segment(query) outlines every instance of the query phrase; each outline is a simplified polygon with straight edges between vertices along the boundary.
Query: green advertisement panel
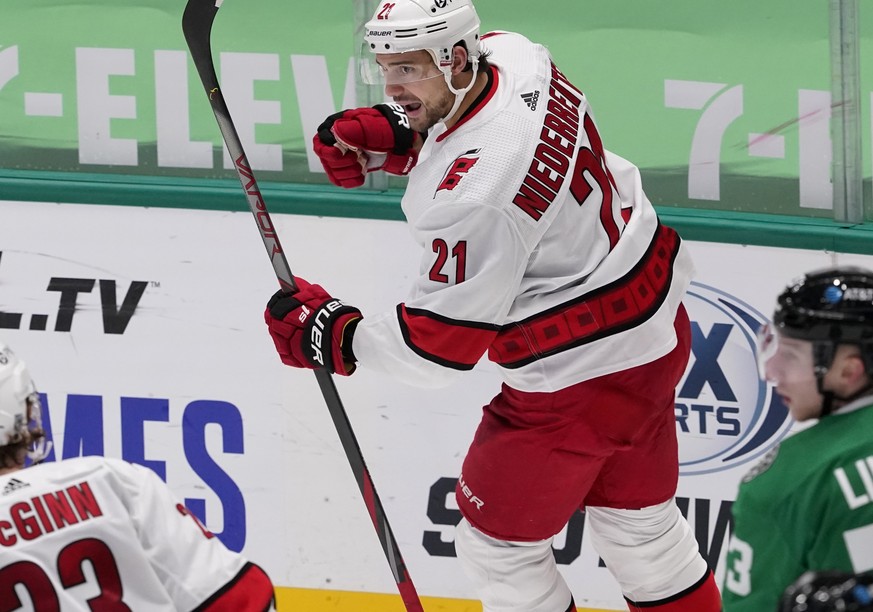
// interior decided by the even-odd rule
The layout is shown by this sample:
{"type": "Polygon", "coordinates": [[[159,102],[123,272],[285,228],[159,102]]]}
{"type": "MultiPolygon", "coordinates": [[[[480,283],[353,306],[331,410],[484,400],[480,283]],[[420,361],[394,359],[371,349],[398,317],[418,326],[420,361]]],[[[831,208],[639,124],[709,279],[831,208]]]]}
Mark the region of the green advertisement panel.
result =
{"type": "MultiPolygon", "coordinates": [[[[534,3],[517,0],[477,0],[484,29],[516,30],[549,47],[557,64],[588,96],[607,148],[639,165],[647,192],[656,205],[832,218],[832,127],[845,103],[832,97],[830,4],[822,1],[704,3],[682,0],[655,3],[648,0],[556,0],[534,3]]],[[[233,178],[234,174],[180,30],[184,0],[5,0],[0,11],[0,177],[55,172],[153,178],[233,178]]],[[[334,0],[315,4],[276,0],[224,0],[213,29],[212,43],[219,79],[245,149],[261,183],[328,184],[308,144],[317,126],[326,116],[345,107],[378,101],[380,94],[358,84],[354,64],[356,23],[363,11],[353,0],[334,0]]],[[[860,122],[863,178],[868,201],[873,163],[871,128],[873,89],[873,46],[873,17],[861,11],[860,122]]],[[[403,179],[393,179],[387,186],[402,186],[403,179]]]]}

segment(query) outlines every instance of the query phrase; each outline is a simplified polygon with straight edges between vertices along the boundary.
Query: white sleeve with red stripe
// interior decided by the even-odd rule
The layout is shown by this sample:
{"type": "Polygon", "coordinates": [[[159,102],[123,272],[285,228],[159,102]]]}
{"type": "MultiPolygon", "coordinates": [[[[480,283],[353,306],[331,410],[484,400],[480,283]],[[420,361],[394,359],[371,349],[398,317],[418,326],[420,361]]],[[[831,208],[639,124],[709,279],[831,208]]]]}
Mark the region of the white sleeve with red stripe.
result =
{"type": "Polygon", "coordinates": [[[446,266],[436,270],[434,266],[434,252],[423,253],[421,274],[411,291],[410,298],[393,312],[363,319],[355,332],[352,349],[362,366],[388,373],[410,384],[431,387],[445,386],[459,373],[473,368],[491,344],[515,299],[529,254],[514,222],[503,209],[485,205],[457,203],[432,208],[416,225],[417,238],[422,244],[433,245],[435,241],[450,251],[462,243],[463,260],[449,252],[446,266]],[[454,275],[463,270],[462,283],[454,275]]]}
{"type": "Polygon", "coordinates": [[[119,461],[107,460],[116,478],[119,496],[128,509],[132,523],[139,536],[142,547],[149,556],[149,562],[178,610],[211,610],[244,611],[267,610],[272,606],[273,588],[269,579],[260,568],[229,550],[174,498],[171,492],[154,472],[144,467],[119,461]]]}
{"type": "Polygon", "coordinates": [[[489,347],[505,382],[520,390],[548,391],[645,363],[666,354],[675,344],[674,319],[693,267],[676,233],[663,227],[642,189],[638,170],[630,163],[605,151],[585,98],[551,62],[546,50],[517,35],[506,34],[488,39],[493,69],[487,89],[463,119],[449,129],[440,123],[431,130],[409,179],[401,205],[414,237],[423,250],[419,275],[408,300],[393,312],[363,318],[354,336],[353,351],[363,369],[376,369],[405,382],[421,386],[443,386],[459,373],[472,368],[489,347]]]}

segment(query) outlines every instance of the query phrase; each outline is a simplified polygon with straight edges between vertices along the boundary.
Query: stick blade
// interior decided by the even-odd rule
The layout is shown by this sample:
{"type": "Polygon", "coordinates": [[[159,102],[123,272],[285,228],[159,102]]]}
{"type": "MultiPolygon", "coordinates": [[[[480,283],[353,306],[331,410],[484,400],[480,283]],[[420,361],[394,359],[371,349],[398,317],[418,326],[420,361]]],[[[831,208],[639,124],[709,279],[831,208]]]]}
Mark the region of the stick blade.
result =
{"type": "Polygon", "coordinates": [[[188,0],[182,18],[182,30],[195,65],[201,78],[208,91],[212,87],[217,86],[217,79],[214,69],[211,54],[211,31],[221,0],[188,0]]]}

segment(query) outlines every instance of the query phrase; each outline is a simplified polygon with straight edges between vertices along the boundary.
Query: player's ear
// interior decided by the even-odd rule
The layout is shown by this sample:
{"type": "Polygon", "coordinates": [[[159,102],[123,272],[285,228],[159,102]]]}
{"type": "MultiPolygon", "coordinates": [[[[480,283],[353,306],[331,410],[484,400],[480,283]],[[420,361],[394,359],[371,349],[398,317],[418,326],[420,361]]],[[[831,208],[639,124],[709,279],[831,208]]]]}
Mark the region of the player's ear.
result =
{"type": "Polygon", "coordinates": [[[840,349],[841,357],[836,365],[839,366],[838,374],[840,379],[840,383],[850,390],[850,394],[855,388],[860,388],[868,383],[868,374],[866,370],[864,361],[860,354],[853,348],[842,346],[840,349]]]}
{"type": "Polygon", "coordinates": [[[456,45],[453,47],[452,68],[452,74],[456,75],[462,72],[468,64],[469,56],[467,49],[461,45],[456,45]]]}

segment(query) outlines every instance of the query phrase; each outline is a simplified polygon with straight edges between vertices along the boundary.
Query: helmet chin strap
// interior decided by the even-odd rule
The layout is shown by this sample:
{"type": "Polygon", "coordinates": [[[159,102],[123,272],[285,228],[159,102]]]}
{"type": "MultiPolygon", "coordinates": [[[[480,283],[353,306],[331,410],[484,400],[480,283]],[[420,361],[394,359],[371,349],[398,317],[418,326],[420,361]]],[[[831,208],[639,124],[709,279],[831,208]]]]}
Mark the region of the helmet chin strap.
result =
{"type": "Polygon", "coordinates": [[[824,376],[827,370],[820,371],[817,367],[816,375],[817,389],[823,399],[819,419],[831,414],[835,409],[847,404],[869,393],[873,388],[873,381],[869,381],[861,388],[847,396],[843,396],[837,395],[834,391],[824,389],[824,376]],[[841,403],[835,406],[835,400],[841,403]]]}
{"type": "Polygon", "coordinates": [[[461,104],[467,92],[472,88],[475,83],[478,72],[478,58],[471,58],[472,68],[472,76],[469,84],[465,87],[459,89],[454,87],[452,83],[452,74],[450,69],[444,72],[444,76],[447,84],[450,90],[455,96],[455,101],[450,111],[438,121],[445,123],[445,121],[454,116],[461,104]]]}
{"type": "Polygon", "coordinates": [[[824,389],[824,379],[828,371],[833,364],[835,352],[835,346],[831,343],[813,342],[813,363],[817,389],[822,398],[822,407],[818,418],[822,418],[830,414],[834,409],[834,399],[840,399],[833,391],[824,389]]]}
{"type": "Polygon", "coordinates": [[[819,418],[828,416],[836,409],[870,393],[873,388],[873,377],[868,376],[868,382],[860,388],[847,396],[838,395],[832,390],[824,389],[824,378],[833,364],[835,352],[835,345],[831,343],[813,343],[813,356],[817,390],[823,399],[819,418]],[[841,402],[835,406],[835,401],[841,402]]]}
{"type": "Polygon", "coordinates": [[[834,399],[838,399],[832,391],[822,389],[821,378],[818,381],[818,390],[822,397],[822,404],[819,418],[822,418],[832,413],[834,408],[834,399]]]}

